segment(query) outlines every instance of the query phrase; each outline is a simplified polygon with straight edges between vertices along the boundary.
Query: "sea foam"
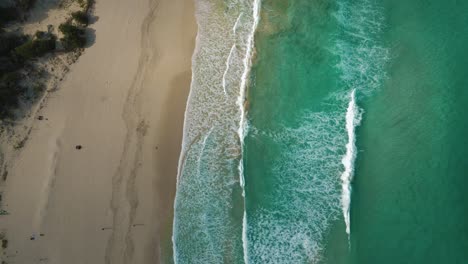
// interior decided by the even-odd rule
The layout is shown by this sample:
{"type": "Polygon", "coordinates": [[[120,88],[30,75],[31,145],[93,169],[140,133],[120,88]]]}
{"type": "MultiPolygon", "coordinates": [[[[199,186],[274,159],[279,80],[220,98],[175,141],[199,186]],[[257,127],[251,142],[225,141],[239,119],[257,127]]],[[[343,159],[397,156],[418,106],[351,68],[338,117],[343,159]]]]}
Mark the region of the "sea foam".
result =
{"type": "Polygon", "coordinates": [[[340,216],[340,191],[336,183],[336,178],[340,173],[341,167],[340,160],[346,140],[342,130],[344,115],[338,111],[330,112],[304,112],[298,116],[301,121],[299,126],[290,126],[284,125],[273,131],[258,130],[252,126],[250,136],[254,139],[274,146],[282,151],[273,161],[274,166],[263,171],[268,178],[275,183],[275,187],[265,198],[268,203],[257,204],[258,209],[248,218],[249,258],[251,263],[318,263],[321,258],[325,236],[331,223],[340,216]]]}
{"type": "Polygon", "coordinates": [[[353,178],[354,168],[354,164],[357,154],[355,145],[356,139],[355,128],[360,124],[361,118],[361,113],[356,103],[356,90],[352,90],[349,103],[346,114],[346,129],[348,137],[348,141],[346,145],[346,153],[342,160],[342,163],[344,167],[344,170],[341,176],[342,184],[342,204],[343,214],[346,226],[346,233],[350,236],[350,213],[351,193],[352,189],[351,184],[353,178]]]}
{"type": "MultiPolygon", "coordinates": [[[[238,132],[241,146],[241,158],[239,162],[239,170],[240,184],[242,188],[242,194],[244,198],[244,209],[242,227],[242,237],[243,249],[244,263],[249,263],[248,258],[248,251],[247,228],[247,213],[245,207],[245,184],[243,163],[244,141],[247,130],[246,112],[245,105],[245,96],[248,79],[251,68],[254,45],[254,38],[260,17],[260,10],[261,0],[254,0],[252,10],[253,21],[251,31],[248,37],[247,45],[247,49],[243,63],[244,65],[244,71],[241,78],[241,85],[237,102],[241,115],[238,132]]],[[[242,14],[242,12],[234,26],[234,33],[242,14]]]]}
{"type": "Polygon", "coordinates": [[[242,161],[242,146],[247,127],[244,107],[245,97],[254,45],[254,34],[258,21],[259,0],[222,1],[200,0],[196,2],[196,15],[198,26],[196,47],[192,60],[192,81],[185,116],[182,148],[179,163],[177,189],[174,208],[173,241],[175,263],[242,263],[244,259],[245,240],[243,235],[246,217],[243,205],[243,189],[244,183],[242,161]]]}
{"type": "Polygon", "coordinates": [[[381,8],[372,1],[368,0],[363,0],[352,3],[340,2],[338,11],[334,14],[342,30],[340,35],[337,39],[334,48],[332,52],[340,58],[337,67],[341,73],[341,79],[346,88],[350,92],[346,92],[349,101],[346,113],[346,124],[345,124],[348,141],[346,145],[346,152],[342,160],[342,164],[344,169],[341,175],[342,189],[341,199],[343,215],[346,226],[346,232],[350,242],[351,229],[350,210],[351,206],[352,182],[354,175],[354,165],[357,154],[355,129],[360,124],[362,113],[356,102],[356,92],[365,98],[367,98],[372,95],[381,86],[383,81],[386,77],[385,70],[386,63],[389,59],[389,50],[381,44],[379,38],[384,28],[384,19],[382,15],[381,8]]]}
{"type": "Polygon", "coordinates": [[[385,64],[388,59],[388,50],[380,43],[379,38],[384,24],[378,7],[372,1],[364,0],[350,1],[339,1],[339,8],[333,16],[338,24],[338,31],[333,37],[333,44],[326,47],[337,62],[336,69],[339,77],[336,90],[327,96],[320,105],[315,105],[299,113],[292,114],[284,124],[275,124],[273,130],[263,130],[256,127],[253,121],[249,133],[249,141],[275,149],[274,153],[268,156],[273,166],[263,168],[262,174],[269,183],[268,193],[257,194],[256,204],[249,207],[249,214],[247,220],[248,256],[250,263],[322,263],[326,238],[332,224],[338,220],[346,222],[346,228],[343,232],[350,233],[349,211],[351,200],[351,184],[356,156],[356,137],[355,130],[360,122],[362,112],[358,106],[358,99],[366,98],[380,87],[385,77],[385,64]],[[321,109],[316,112],[311,109],[321,109]]]}

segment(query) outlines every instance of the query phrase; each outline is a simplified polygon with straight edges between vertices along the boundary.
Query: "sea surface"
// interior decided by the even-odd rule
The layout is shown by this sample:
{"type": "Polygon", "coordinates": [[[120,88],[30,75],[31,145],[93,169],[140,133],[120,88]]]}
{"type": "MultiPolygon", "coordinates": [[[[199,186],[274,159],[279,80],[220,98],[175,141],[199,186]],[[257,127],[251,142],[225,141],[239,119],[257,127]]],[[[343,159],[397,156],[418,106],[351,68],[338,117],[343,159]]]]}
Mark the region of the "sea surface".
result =
{"type": "Polygon", "coordinates": [[[463,108],[468,104],[468,51],[468,1],[343,0],[197,0],[196,7],[199,30],[192,62],[192,83],[185,116],[184,137],[180,159],[174,221],[173,246],[175,263],[380,263],[468,263],[468,177],[468,119],[463,108]]]}

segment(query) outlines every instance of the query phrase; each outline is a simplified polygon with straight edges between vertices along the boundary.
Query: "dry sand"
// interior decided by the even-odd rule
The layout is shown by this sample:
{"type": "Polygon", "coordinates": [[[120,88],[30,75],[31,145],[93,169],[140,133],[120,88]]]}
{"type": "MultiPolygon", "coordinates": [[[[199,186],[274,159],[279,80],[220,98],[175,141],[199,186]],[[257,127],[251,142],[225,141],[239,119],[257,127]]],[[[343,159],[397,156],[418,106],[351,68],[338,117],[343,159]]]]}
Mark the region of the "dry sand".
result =
{"type": "Polygon", "coordinates": [[[5,230],[9,241],[5,260],[9,263],[113,263],[166,263],[170,257],[170,241],[178,157],[181,145],[183,118],[191,76],[191,58],[195,44],[196,28],[193,0],[97,0],[94,15],[99,19],[91,26],[95,37],[92,44],[72,67],[57,91],[50,95],[44,108],[36,114],[48,119],[35,121],[29,138],[10,169],[3,198],[4,208],[11,214],[0,217],[0,229],[5,230]],[[29,240],[34,233],[36,240],[29,240]],[[82,149],[75,149],[80,144],[82,149]]]}

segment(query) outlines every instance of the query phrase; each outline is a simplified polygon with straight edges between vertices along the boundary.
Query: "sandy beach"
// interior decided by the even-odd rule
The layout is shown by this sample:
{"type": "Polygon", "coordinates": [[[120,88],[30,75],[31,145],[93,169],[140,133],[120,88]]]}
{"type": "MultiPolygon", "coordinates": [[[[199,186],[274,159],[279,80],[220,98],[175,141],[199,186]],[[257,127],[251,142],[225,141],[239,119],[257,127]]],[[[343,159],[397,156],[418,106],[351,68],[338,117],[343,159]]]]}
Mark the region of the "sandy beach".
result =
{"type": "Polygon", "coordinates": [[[173,205],[185,107],[191,79],[191,60],[197,32],[193,0],[139,0],[135,1],[113,0],[96,0],[94,13],[96,22],[89,26],[94,36],[89,46],[64,78],[56,92],[50,94],[44,107],[38,112],[44,119],[35,121],[28,140],[10,168],[3,196],[4,208],[10,215],[1,216],[0,229],[5,231],[9,243],[6,252],[6,263],[114,263],[166,263],[170,260],[173,205]]]}

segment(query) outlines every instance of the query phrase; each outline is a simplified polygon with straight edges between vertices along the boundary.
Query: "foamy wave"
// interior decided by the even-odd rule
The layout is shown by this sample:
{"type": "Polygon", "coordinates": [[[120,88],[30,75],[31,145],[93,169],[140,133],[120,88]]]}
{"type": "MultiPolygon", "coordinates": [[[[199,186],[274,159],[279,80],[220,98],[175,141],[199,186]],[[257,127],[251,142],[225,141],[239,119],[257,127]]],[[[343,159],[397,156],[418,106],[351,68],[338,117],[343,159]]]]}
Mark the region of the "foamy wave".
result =
{"type": "Polygon", "coordinates": [[[244,183],[242,161],[242,144],[246,131],[244,104],[246,87],[250,69],[253,50],[254,34],[258,21],[259,0],[223,1],[201,0],[196,2],[198,30],[196,49],[192,59],[192,82],[185,115],[183,140],[179,166],[177,190],[174,208],[175,212],[173,236],[174,255],[176,263],[239,263],[245,260],[243,256],[245,241],[242,234],[246,216],[243,207],[243,189],[244,183]]]}
{"type": "MultiPolygon", "coordinates": [[[[241,79],[241,83],[238,98],[236,102],[239,108],[241,115],[240,117],[238,133],[241,144],[241,149],[243,150],[243,145],[245,137],[246,131],[246,122],[245,99],[246,88],[248,81],[248,77],[250,72],[252,61],[252,57],[254,46],[254,36],[259,22],[260,16],[260,0],[254,0],[252,9],[253,13],[253,21],[251,31],[248,37],[247,44],[247,48],[243,62],[244,70],[241,79]]],[[[243,163],[241,159],[239,165],[240,183],[242,188],[244,188],[245,179],[244,181],[243,163]]],[[[245,194],[243,191],[243,195],[245,194]]]]}
{"type": "Polygon", "coordinates": [[[300,115],[300,125],[296,127],[284,126],[280,131],[261,131],[251,127],[250,136],[282,150],[281,155],[274,160],[275,165],[263,173],[269,177],[268,181],[275,182],[275,187],[264,199],[269,203],[262,203],[256,211],[248,219],[249,257],[251,263],[319,263],[327,230],[332,222],[339,218],[341,210],[340,197],[340,189],[336,180],[339,176],[341,171],[340,161],[346,141],[342,126],[345,121],[343,112],[334,111],[330,112],[311,112],[300,115]]]}
{"type": "Polygon", "coordinates": [[[356,142],[355,129],[360,123],[362,114],[356,103],[356,92],[363,96],[368,97],[380,87],[386,76],[385,69],[386,62],[389,60],[389,50],[381,44],[379,38],[384,27],[384,20],[380,7],[370,0],[361,0],[354,3],[340,3],[338,12],[335,13],[335,17],[342,28],[342,33],[336,41],[336,44],[332,52],[340,58],[337,67],[340,71],[345,90],[352,91],[345,93],[349,99],[346,115],[346,128],[348,139],[346,146],[346,152],[342,159],[342,163],[344,170],[341,175],[342,187],[342,207],[343,215],[346,226],[346,231],[349,240],[351,227],[350,214],[352,185],[352,181],[354,174],[354,164],[356,157],[356,142]]]}
{"type": "Polygon", "coordinates": [[[223,91],[226,97],[227,97],[226,84],[226,77],[228,73],[231,61],[231,59],[232,55],[235,50],[235,45],[234,43],[229,53],[228,57],[226,61],[226,70],[224,72],[222,79],[222,83],[223,91]]]}
{"type": "Polygon", "coordinates": [[[314,109],[328,109],[321,112],[304,113],[298,120],[298,127],[285,126],[279,131],[262,131],[252,127],[249,133],[253,140],[257,140],[282,154],[275,160],[275,166],[262,172],[275,187],[268,195],[262,193],[262,202],[258,202],[253,209],[249,209],[247,235],[249,243],[249,260],[253,263],[320,263],[325,240],[331,224],[343,216],[347,225],[346,232],[350,232],[349,212],[351,197],[351,185],[356,155],[356,144],[355,128],[360,124],[361,112],[357,104],[356,95],[366,97],[379,88],[385,77],[385,64],[388,59],[388,50],[379,43],[379,38],[383,25],[383,19],[378,8],[370,0],[359,0],[352,2],[340,1],[340,7],[335,16],[340,28],[335,40],[335,45],[329,47],[331,55],[336,55],[338,62],[336,66],[341,78],[337,91],[329,95],[322,106],[314,106],[314,109]]]}
{"type": "Polygon", "coordinates": [[[232,29],[233,33],[236,34],[236,31],[240,20],[243,14],[244,13],[240,13],[232,29]]]}
{"type": "Polygon", "coordinates": [[[356,140],[355,129],[360,124],[361,118],[361,114],[359,109],[356,103],[355,94],[356,90],[352,90],[350,97],[350,101],[347,109],[346,116],[346,129],[348,137],[348,141],[346,145],[346,153],[342,160],[342,163],[344,167],[344,171],[341,176],[342,184],[342,205],[344,218],[346,226],[346,231],[349,237],[350,233],[350,214],[351,192],[352,191],[351,182],[353,178],[354,170],[354,164],[356,157],[356,148],[355,144],[356,140]]]}
{"type": "MultiPolygon", "coordinates": [[[[247,215],[245,207],[245,190],[244,188],[245,184],[243,162],[244,141],[247,130],[246,114],[245,105],[245,95],[246,91],[247,81],[251,68],[253,51],[254,47],[254,38],[257,27],[259,22],[260,16],[260,0],[254,0],[252,11],[253,21],[252,28],[248,38],[247,45],[247,49],[246,54],[244,60],[244,70],[243,74],[241,78],[241,83],[239,95],[237,102],[241,115],[238,132],[239,137],[241,145],[241,158],[239,162],[239,171],[240,183],[242,190],[242,194],[244,198],[244,210],[242,228],[242,236],[244,261],[246,264],[250,262],[248,262],[248,242],[246,234],[247,232],[247,215]]],[[[237,27],[237,24],[242,14],[241,14],[236,22],[234,29],[237,27]]]]}
{"type": "Polygon", "coordinates": [[[386,62],[390,59],[389,54],[389,49],[381,44],[380,37],[384,28],[384,19],[381,9],[374,1],[366,0],[362,0],[351,3],[340,2],[338,11],[334,15],[342,29],[331,52],[339,57],[339,62],[336,67],[341,71],[341,78],[345,85],[346,91],[357,90],[361,95],[368,96],[380,87],[386,76],[385,70],[386,62]]]}

